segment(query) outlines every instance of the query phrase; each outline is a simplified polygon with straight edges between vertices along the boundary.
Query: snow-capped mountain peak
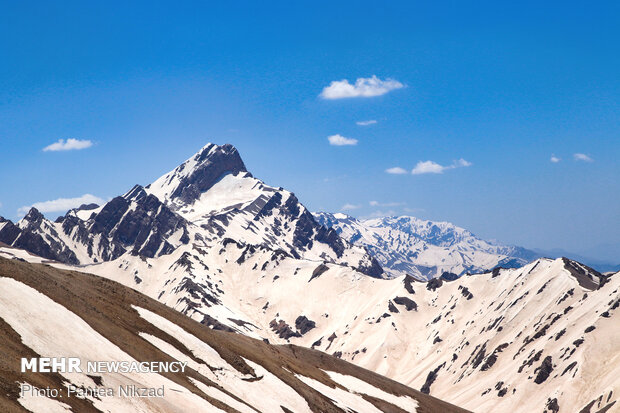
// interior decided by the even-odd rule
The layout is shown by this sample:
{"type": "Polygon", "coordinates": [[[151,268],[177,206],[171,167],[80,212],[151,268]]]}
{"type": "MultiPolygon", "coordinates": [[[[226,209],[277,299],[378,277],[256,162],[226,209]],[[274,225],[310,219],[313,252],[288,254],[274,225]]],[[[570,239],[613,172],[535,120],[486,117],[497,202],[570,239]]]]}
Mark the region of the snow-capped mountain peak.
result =
{"type": "Polygon", "coordinates": [[[127,253],[151,258],[168,254],[193,240],[206,249],[226,238],[242,244],[269,249],[275,254],[285,253],[292,257],[352,267],[368,275],[380,277],[383,271],[375,259],[362,247],[352,245],[340,238],[335,231],[319,225],[312,215],[294,194],[281,188],[272,187],[253,177],[247,170],[236,148],[229,144],[221,145],[209,144],[176,168],[145,187],[137,185],[123,195],[114,198],[101,207],[84,210],[72,210],[54,222],[47,220],[37,210],[32,210],[17,226],[5,223],[0,230],[0,241],[32,251],[46,258],[73,264],[89,264],[116,259],[127,253]]]}
{"type": "Polygon", "coordinates": [[[458,275],[489,270],[497,266],[512,267],[520,267],[538,256],[532,252],[518,247],[503,245],[483,240],[467,230],[448,222],[440,222],[425,220],[409,216],[385,217],[359,220],[344,214],[333,214],[320,212],[314,214],[318,222],[327,227],[335,229],[341,237],[354,244],[366,247],[378,260],[389,275],[394,276],[409,274],[421,279],[439,277],[446,272],[458,275]]]}
{"type": "Polygon", "coordinates": [[[161,200],[176,209],[194,202],[205,192],[209,190],[217,181],[227,174],[235,175],[247,171],[245,166],[236,148],[230,144],[218,145],[209,143],[194,155],[170,172],[164,175],[146,187],[147,191],[156,196],[161,200]]]}

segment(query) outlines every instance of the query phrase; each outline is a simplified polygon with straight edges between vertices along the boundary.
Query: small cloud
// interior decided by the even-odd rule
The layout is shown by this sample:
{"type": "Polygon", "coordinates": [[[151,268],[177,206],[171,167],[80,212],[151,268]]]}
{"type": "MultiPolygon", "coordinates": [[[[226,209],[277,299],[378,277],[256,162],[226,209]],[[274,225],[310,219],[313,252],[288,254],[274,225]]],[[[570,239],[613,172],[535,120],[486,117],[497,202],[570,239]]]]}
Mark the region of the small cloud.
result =
{"type": "Polygon", "coordinates": [[[92,141],[88,140],[82,140],[70,138],[65,141],[64,139],[60,139],[56,142],[47,146],[48,147],[43,148],[43,151],[60,151],[79,150],[88,148],[93,145],[92,141]]]}
{"type": "Polygon", "coordinates": [[[473,165],[472,163],[461,158],[453,163],[453,167],[468,167],[473,165]]]}
{"type": "Polygon", "coordinates": [[[389,168],[384,172],[391,174],[407,174],[408,172],[404,168],[398,167],[391,167],[393,168],[389,168]]]}
{"type": "Polygon", "coordinates": [[[411,173],[415,175],[420,174],[430,174],[428,173],[440,174],[447,170],[463,167],[468,167],[472,165],[472,163],[461,158],[461,159],[454,161],[451,165],[443,166],[433,161],[422,161],[418,162],[411,172],[411,173]]]}
{"type": "Polygon", "coordinates": [[[428,160],[430,161],[420,161],[411,172],[413,174],[422,174],[433,173],[438,174],[442,173],[447,168],[435,162],[428,160]]]}
{"type": "Polygon", "coordinates": [[[552,154],[550,160],[553,163],[558,163],[562,160],[558,157],[557,157],[553,154],[552,154]]]}
{"type": "Polygon", "coordinates": [[[581,153],[575,153],[573,156],[576,161],[593,162],[593,159],[589,156],[585,154],[581,153]]]}
{"type": "Polygon", "coordinates": [[[402,209],[404,210],[403,211],[408,213],[412,213],[423,212],[426,210],[422,208],[410,208],[406,207],[402,209]]]}
{"type": "Polygon", "coordinates": [[[87,204],[94,203],[100,205],[104,204],[106,200],[90,194],[86,194],[76,198],[60,198],[55,200],[38,202],[28,206],[19,207],[18,212],[19,216],[24,215],[33,207],[37,208],[41,213],[54,212],[62,212],[67,211],[73,208],[77,208],[83,204],[87,204]]]}
{"type": "Polygon", "coordinates": [[[362,206],[360,205],[358,205],[347,203],[341,207],[341,211],[348,211],[358,209],[362,206]]]}
{"type": "Polygon", "coordinates": [[[401,202],[389,202],[383,203],[376,201],[370,201],[369,204],[370,206],[377,207],[396,207],[405,205],[405,203],[401,202]]]}
{"type": "Polygon", "coordinates": [[[375,120],[367,120],[365,121],[359,121],[355,123],[359,126],[367,126],[379,123],[375,120]]]}
{"type": "Polygon", "coordinates": [[[358,78],[354,84],[350,84],[348,80],[344,79],[340,81],[332,81],[329,86],[324,88],[320,95],[324,99],[336,99],[362,97],[371,97],[383,95],[393,90],[405,87],[401,82],[389,78],[382,80],[374,75],[369,78],[358,78]]]}
{"type": "Polygon", "coordinates": [[[338,134],[327,137],[329,142],[331,146],[348,146],[357,145],[358,141],[357,139],[349,138],[347,138],[338,134]]]}

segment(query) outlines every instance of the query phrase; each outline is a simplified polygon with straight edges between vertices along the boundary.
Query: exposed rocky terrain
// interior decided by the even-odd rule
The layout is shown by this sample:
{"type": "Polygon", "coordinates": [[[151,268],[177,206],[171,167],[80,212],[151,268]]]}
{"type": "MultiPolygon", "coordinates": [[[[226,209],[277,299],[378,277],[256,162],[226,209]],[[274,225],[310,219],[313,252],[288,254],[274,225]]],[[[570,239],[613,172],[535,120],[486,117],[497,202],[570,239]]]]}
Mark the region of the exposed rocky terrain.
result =
{"type": "MultiPolygon", "coordinates": [[[[519,268],[483,270],[501,264],[512,266],[525,264],[527,252],[483,242],[466,231],[444,223],[431,223],[407,217],[360,223],[344,216],[312,215],[293,194],[281,188],[271,187],[250,175],[233,146],[208,145],[191,158],[147,187],[138,187],[100,207],[84,206],[51,223],[35,211],[16,224],[0,220],[0,241],[32,252],[56,267],[91,272],[136,289],[216,331],[230,332],[278,344],[292,344],[328,353],[465,408],[482,412],[505,411],[594,411],[617,408],[617,395],[620,390],[620,332],[617,328],[620,280],[619,274],[603,274],[569,259],[538,259],[519,268]]],[[[40,258],[13,248],[0,247],[0,256],[42,262],[40,258]]]]}
{"type": "Polygon", "coordinates": [[[380,412],[461,412],[465,411],[369,371],[317,351],[294,346],[275,346],[242,335],[211,330],[150,298],[110,280],[76,271],[62,271],[43,264],[33,264],[0,258],[0,399],[0,411],[5,412],[176,412],[345,412],[349,411],[380,412]],[[119,373],[107,372],[96,375],[75,372],[63,373],[20,372],[20,358],[25,357],[59,357],[79,357],[84,365],[90,361],[178,361],[188,363],[185,372],[137,373],[119,373]],[[120,397],[118,386],[163,388],[163,397],[120,397]],[[58,397],[20,393],[23,383],[47,391],[58,389],[58,397]],[[114,396],[98,396],[94,389],[113,388],[114,396]],[[83,390],[84,397],[68,394],[67,388],[72,385],[83,390]]]}

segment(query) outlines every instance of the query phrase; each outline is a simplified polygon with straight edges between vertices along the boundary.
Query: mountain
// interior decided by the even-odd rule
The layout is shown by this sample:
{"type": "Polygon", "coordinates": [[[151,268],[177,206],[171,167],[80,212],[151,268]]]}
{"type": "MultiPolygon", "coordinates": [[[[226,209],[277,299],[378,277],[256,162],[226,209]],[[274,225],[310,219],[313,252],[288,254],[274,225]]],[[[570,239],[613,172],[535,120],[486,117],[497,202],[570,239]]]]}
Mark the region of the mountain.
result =
{"type": "Polygon", "coordinates": [[[620,264],[614,261],[607,261],[569,252],[561,249],[554,249],[548,250],[534,249],[534,251],[542,256],[557,258],[564,256],[569,256],[574,259],[596,269],[601,272],[615,272],[620,271],[620,264]]]}
{"type": "MultiPolygon", "coordinates": [[[[64,258],[68,251],[74,252],[79,269],[126,285],[174,309],[212,330],[234,333],[274,344],[293,345],[327,353],[459,406],[476,411],[565,412],[615,407],[620,389],[620,333],[617,328],[620,299],[620,274],[603,274],[570,259],[538,259],[519,268],[494,270],[459,277],[443,272],[429,281],[397,272],[384,264],[386,275],[378,261],[389,262],[386,255],[368,253],[372,246],[359,245],[345,233],[321,224],[326,215],[313,216],[290,191],[266,185],[248,173],[232,145],[208,146],[151,185],[139,186],[99,207],[87,206],[71,211],[53,223],[33,212],[16,224],[0,221],[0,241],[13,247],[0,246],[0,256],[47,264],[63,270],[76,270],[76,264],[64,258]]],[[[373,231],[386,234],[387,243],[407,258],[407,248],[418,243],[415,234],[427,245],[417,257],[437,257],[434,266],[480,265],[479,255],[490,255],[489,261],[515,258],[506,248],[481,241],[466,231],[446,224],[422,224],[408,217],[388,230],[388,220],[371,231],[351,221],[362,236],[372,239],[373,231]]]]}
{"type": "Polygon", "coordinates": [[[337,412],[350,411],[387,412],[461,412],[465,411],[381,376],[320,352],[295,346],[275,346],[237,334],[214,331],[129,288],[103,278],[74,271],[62,271],[45,265],[25,263],[15,259],[0,258],[0,352],[0,411],[45,413],[66,411],[83,412],[278,412],[337,412]],[[87,362],[134,362],[187,362],[184,372],[127,373],[86,371],[87,362]],[[79,357],[83,372],[60,373],[20,372],[21,357],[79,357]],[[152,388],[152,397],[122,396],[121,389],[152,388]],[[40,390],[35,393],[26,386],[40,390]]]}
{"type": "Polygon", "coordinates": [[[419,279],[429,279],[444,276],[458,276],[468,273],[477,273],[490,270],[496,267],[517,268],[539,257],[535,252],[518,247],[501,245],[480,239],[470,232],[447,222],[434,222],[407,216],[388,217],[360,220],[341,213],[334,214],[323,212],[313,214],[317,221],[328,228],[335,229],[340,236],[353,244],[367,248],[389,275],[393,277],[409,274],[419,279]]]}
{"type": "Polygon", "coordinates": [[[339,237],[335,231],[319,225],[311,214],[298,200],[293,193],[266,185],[248,173],[236,149],[230,145],[209,144],[174,170],[144,188],[138,184],[123,196],[116,197],[101,207],[85,206],[71,211],[51,223],[34,208],[16,225],[0,217],[0,242],[25,249],[43,257],[62,262],[82,265],[114,260],[127,253],[150,258],[165,255],[191,242],[207,245],[214,240],[231,239],[272,250],[275,255],[285,255],[350,266],[370,276],[381,277],[384,272],[377,262],[363,247],[353,246],[339,237]]]}
{"type": "MultiPolygon", "coordinates": [[[[620,274],[604,275],[568,259],[540,259],[518,269],[497,269],[489,273],[465,276],[450,282],[440,277],[424,283],[408,276],[391,279],[376,279],[336,264],[317,272],[316,264],[289,257],[269,264],[265,270],[252,270],[268,252],[258,252],[241,267],[231,258],[243,255],[244,246],[229,242],[218,251],[206,255],[174,253],[156,258],[129,257],[82,268],[133,287],[186,314],[212,329],[258,338],[270,343],[289,344],[323,351],[464,408],[482,412],[513,410],[517,412],[546,411],[578,411],[587,406],[598,406],[596,410],[615,405],[620,388],[619,331],[614,327],[618,323],[620,300],[620,274]]],[[[0,246],[0,256],[39,262],[47,262],[20,250],[0,246]]],[[[73,268],[55,263],[55,267],[73,268]]]]}

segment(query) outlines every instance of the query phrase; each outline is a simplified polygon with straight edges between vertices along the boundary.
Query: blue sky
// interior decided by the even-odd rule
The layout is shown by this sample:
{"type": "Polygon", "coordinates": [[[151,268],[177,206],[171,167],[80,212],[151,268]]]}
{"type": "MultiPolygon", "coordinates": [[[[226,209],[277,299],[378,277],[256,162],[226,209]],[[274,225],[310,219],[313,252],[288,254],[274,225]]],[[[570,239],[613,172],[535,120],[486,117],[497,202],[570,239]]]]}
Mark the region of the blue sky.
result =
{"type": "MultiPolygon", "coordinates": [[[[20,208],[45,201],[91,195],[105,199],[125,192],[135,183],[148,184],[209,142],[235,144],[252,173],[268,183],[290,189],[312,210],[342,211],[361,217],[384,214],[403,214],[453,222],[481,236],[527,247],[560,248],[607,260],[620,261],[620,81],[619,2],[522,2],[502,5],[497,2],[395,2],[272,2],[170,3],[156,2],[3,2],[0,17],[0,175],[0,215],[16,220],[20,208]],[[360,93],[354,82],[376,76],[378,81],[365,90],[377,96],[325,99],[320,94],[333,83],[348,79],[347,94],[360,93]],[[42,150],[60,139],[91,140],[91,147],[64,151],[42,150]],[[335,140],[356,145],[331,145],[327,137],[339,135],[335,140]],[[391,174],[385,170],[398,167],[407,173],[391,174]],[[372,120],[377,122],[363,127],[356,123],[372,120]]],[[[339,97],[344,89],[332,87],[325,96],[339,97]]]]}

